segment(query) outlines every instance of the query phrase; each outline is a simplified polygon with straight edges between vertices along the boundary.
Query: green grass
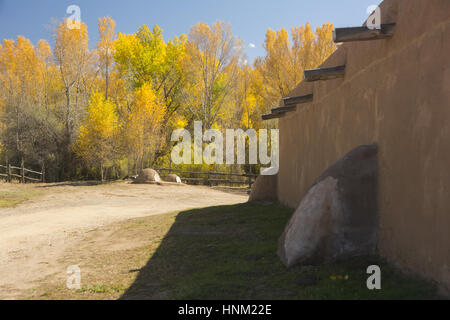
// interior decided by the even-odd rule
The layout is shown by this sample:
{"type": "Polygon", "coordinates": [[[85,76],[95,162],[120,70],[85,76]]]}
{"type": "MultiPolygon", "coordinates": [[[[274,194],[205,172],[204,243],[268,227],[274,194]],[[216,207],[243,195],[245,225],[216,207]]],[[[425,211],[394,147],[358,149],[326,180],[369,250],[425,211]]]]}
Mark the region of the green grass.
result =
{"type": "Polygon", "coordinates": [[[18,205],[32,198],[39,196],[42,192],[35,189],[29,188],[24,188],[18,187],[14,184],[10,184],[10,190],[2,190],[0,193],[0,208],[4,208],[13,207],[18,205]]]}
{"type": "Polygon", "coordinates": [[[294,210],[274,205],[266,206],[254,203],[212,207],[138,218],[95,229],[77,248],[73,248],[65,254],[64,266],[77,262],[82,270],[82,289],[69,291],[65,286],[66,276],[64,272],[49,276],[41,281],[38,287],[31,292],[31,297],[44,299],[242,299],[439,299],[434,285],[417,277],[404,274],[378,257],[356,257],[345,261],[316,266],[302,266],[286,269],[276,254],[278,239],[294,210]],[[366,286],[368,265],[381,266],[381,290],[368,290],[366,286]]]}
{"type": "MultiPolygon", "coordinates": [[[[292,213],[291,209],[275,206],[264,206],[250,203],[231,206],[223,206],[192,210],[179,213],[167,234],[163,237],[148,261],[141,269],[136,279],[122,297],[126,299],[143,298],[186,299],[430,299],[437,298],[435,286],[423,280],[403,274],[378,257],[359,257],[342,262],[318,266],[305,266],[295,267],[288,270],[282,265],[276,253],[278,239],[292,213]],[[366,268],[373,264],[380,265],[382,274],[382,289],[371,291],[366,288],[366,268]]],[[[144,230],[151,232],[152,220],[156,217],[148,217],[146,226],[139,221],[144,230]]],[[[174,214],[168,214],[167,219],[173,219],[174,214]]]]}
{"type": "Polygon", "coordinates": [[[78,291],[81,293],[84,292],[88,292],[97,294],[102,293],[108,293],[112,294],[118,292],[124,292],[124,288],[120,286],[109,286],[106,284],[94,284],[96,285],[89,286],[85,286],[81,287],[78,291]]]}

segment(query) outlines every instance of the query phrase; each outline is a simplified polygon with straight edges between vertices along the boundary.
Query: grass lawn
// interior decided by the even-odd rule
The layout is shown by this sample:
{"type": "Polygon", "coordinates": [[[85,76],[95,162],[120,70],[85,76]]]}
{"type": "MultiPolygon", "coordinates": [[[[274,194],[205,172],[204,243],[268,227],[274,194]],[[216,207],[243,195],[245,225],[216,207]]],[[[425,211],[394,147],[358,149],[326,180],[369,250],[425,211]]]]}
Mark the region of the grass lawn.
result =
{"type": "Polygon", "coordinates": [[[339,263],[319,266],[302,266],[287,270],[276,255],[277,241],[293,211],[279,206],[249,203],[230,206],[220,206],[147,217],[109,226],[107,230],[97,230],[88,241],[92,244],[71,253],[82,261],[82,289],[77,291],[65,289],[65,278],[50,277],[34,290],[33,298],[60,299],[236,299],[430,299],[437,298],[435,286],[420,279],[402,274],[377,257],[362,257],[339,263]],[[367,267],[373,264],[380,265],[382,273],[382,290],[369,291],[366,286],[367,267]],[[98,234],[108,234],[100,239],[98,234]]]}

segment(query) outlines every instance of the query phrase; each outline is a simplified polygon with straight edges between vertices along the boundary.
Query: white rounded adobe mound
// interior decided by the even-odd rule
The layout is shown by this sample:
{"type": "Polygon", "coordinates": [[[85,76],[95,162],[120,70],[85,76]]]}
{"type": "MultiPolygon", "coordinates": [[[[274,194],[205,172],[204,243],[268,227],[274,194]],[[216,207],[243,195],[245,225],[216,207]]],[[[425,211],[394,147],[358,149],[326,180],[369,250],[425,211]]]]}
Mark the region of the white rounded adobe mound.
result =
{"type": "Polygon", "coordinates": [[[178,175],[174,174],[169,174],[165,179],[165,181],[174,183],[178,183],[180,184],[182,183],[181,179],[178,175]]]}
{"type": "Polygon", "coordinates": [[[154,170],[149,168],[145,168],[147,169],[143,169],[139,174],[134,183],[142,184],[149,183],[157,183],[161,182],[161,180],[160,176],[157,171],[154,170]]]}

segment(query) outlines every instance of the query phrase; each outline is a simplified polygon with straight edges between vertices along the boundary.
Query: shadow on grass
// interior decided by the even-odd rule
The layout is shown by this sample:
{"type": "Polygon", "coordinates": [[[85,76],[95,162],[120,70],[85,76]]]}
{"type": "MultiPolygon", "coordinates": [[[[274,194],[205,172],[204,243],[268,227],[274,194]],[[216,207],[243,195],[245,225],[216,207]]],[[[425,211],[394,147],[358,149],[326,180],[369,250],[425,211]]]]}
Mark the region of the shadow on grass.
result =
{"type": "Polygon", "coordinates": [[[319,266],[304,266],[287,269],[282,265],[276,254],[277,242],[293,210],[288,208],[272,205],[265,206],[254,203],[212,207],[180,212],[166,235],[153,255],[142,269],[128,272],[139,272],[135,281],[120,299],[361,299],[420,299],[435,298],[435,288],[426,282],[403,275],[376,257],[360,257],[343,262],[319,266]],[[366,286],[367,275],[366,270],[370,264],[380,265],[382,272],[382,290],[369,291],[366,286]]]}

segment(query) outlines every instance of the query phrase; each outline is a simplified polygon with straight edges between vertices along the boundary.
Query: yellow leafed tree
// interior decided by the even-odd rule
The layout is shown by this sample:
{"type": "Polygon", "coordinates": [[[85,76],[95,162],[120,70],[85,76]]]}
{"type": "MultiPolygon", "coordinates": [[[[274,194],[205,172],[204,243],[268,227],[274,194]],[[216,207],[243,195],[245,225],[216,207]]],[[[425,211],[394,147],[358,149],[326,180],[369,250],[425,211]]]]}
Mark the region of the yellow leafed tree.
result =
{"type": "Polygon", "coordinates": [[[263,112],[263,101],[260,94],[264,87],[259,75],[257,71],[249,66],[245,65],[241,70],[239,78],[239,84],[236,93],[237,95],[235,99],[238,105],[238,110],[240,117],[240,126],[247,129],[251,128],[258,129],[262,127],[261,115],[263,112]]]}
{"type": "Polygon", "coordinates": [[[90,80],[89,75],[95,73],[90,70],[93,66],[92,61],[92,55],[88,47],[88,35],[86,23],[80,23],[80,28],[69,28],[67,24],[71,21],[67,19],[59,24],[56,30],[55,46],[53,52],[58,68],[61,84],[62,82],[65,103],[60,106],[61,109],[59,113],[65,129],[64,143],[65,147],[65,151],[63,154],[63,162],[62,177],[73,175],[72,143],[85,109],[85,107],[88,103],[91,90],[89,86],[90,80]]]}
{"type": "Polygon", "coordinates": [[[291,28],[291,41],[288,32],[283,28],[279,31],[267,30],[264,47],[266,51],[266,57],[255,60],[255,67],[260,74],[265,84],[264,88],[261,92],[264,102],[266,111],[278,105],[278,101],[289,93],[303,78],[303,70],[318,67],[337,48],[332,39],[333,24],[326,23],[317,28],[314,34],[309,23],[305,24],[307,25],[291,28]]]}
{"type": "Polygon", "coordinates": [[[186,58],[184,62],[187,76],[187,83],[185,88],[184,101],[196,120],[202,120],[205,127],[211,129],[223,112],[226,107],[233,103],[229,100],[236,85],[237,79],[239,72],[239,65],[242,54],[242,41],[233,35],[231,31],[231,26],[221,22],[217,22],[210,26],[204,23],[198,23],[191,28],[186,46],[186,58]]]}
{"type": "Polygon", "coordinates": [[[171,132],[175,127],[177,123],[184,121],[184,105],[182,104],[181,93],[184,87],[185,77],[182,61],[184,61],[186,48],[186,36],[175,37],[166,43],[163,38],[162,30],[156,25],[151,30],[146,26],[141,26],[135,34],[125,34],[119,33],[118,39],[114,40],[114,58],[120,76],[129,83],[132,90],[140,87],[146,83],[151,84],[154,91],[164,105],[166,110],[163,120],[163,132],[157,133],[164,137],[158,149],[154,154],[155,158],[168,153],[171,132]]]}
{"type": "Polygon", "coordinates": [[[98,64],[104,79],[105,87],[105,99],[108,99],[108,95],[110,79],[110,75],[112,71],[113,57],[113,44],[115,37],[115,22],[112,18],[108,17],[98,18],[98,25],[99,39],[97,45],[98,64]]]}
{"type": "Polygon", "coordinates": [[[125,112],[127,116],[123,129],[124,142],[129,152],[133,157],[135,168],[135,174],[139,170],[143,169],[146,160],[151,162],[153,159],[152,155],[157,149],[161,141],[161,134],[160,127],[164,118],[166,108],[164,104],[155,92],[151,84],[145,83],[140,87],[135,89],[132,103],[125,112]]]}
{"type": "Polygon", "coordinates": [[[0,48],[0,118],[3,122],[1,138],[9,151],[15,154],[19,161],[27,154],[31,154],[34,160],[42,161],[42,141],[46,123],[41,115],[45,110],[48,99],[45,76],[47,71],[46,62],[49,52],[48,44],[43,41],[39,42],[38,48],[34,47],[28,39],[19,36],[16,41],[10,40],[5,40],[0,48]]]}
{"type": "Polygon", "coordinates": [[[102,93],[96,92],[92,94],[87,110],[87,113],[79,129],[79,134],[74,149],[78,156],[82,158],[88,165],[99,166],[102,182],[104,179],[104,170],[105,166],[111,163],[117,155],[115,145],[117,140],[118,126],[118,118],[116,112],[116,107],[111,100],[106,100],[102,93]]]}

